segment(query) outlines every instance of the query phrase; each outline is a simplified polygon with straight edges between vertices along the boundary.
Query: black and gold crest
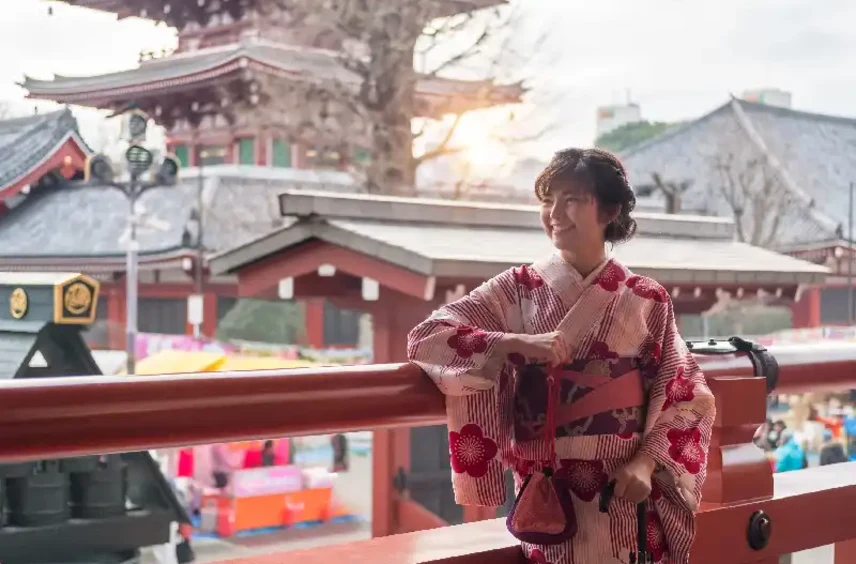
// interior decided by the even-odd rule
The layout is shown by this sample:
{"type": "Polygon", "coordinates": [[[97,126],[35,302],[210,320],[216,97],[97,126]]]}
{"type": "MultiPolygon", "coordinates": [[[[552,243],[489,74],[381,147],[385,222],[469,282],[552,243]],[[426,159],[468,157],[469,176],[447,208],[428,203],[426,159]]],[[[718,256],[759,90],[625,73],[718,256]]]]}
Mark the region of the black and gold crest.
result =
{"type": "Polygon", "coordinates": [[[80,275],[65,281],[55,286],[54,291],[54,322],[68,324],[86,324],[91,323],[95,320],[99,286],[98,282],[88,277],[80,275]]]}

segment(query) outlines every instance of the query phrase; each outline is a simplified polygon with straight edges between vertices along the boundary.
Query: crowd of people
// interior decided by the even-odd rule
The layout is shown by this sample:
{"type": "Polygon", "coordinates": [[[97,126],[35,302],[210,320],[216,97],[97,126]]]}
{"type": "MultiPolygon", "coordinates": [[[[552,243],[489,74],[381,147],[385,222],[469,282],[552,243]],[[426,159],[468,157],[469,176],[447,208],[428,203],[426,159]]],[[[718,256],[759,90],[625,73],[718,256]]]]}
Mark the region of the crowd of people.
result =
{"type": "MultiPolygon", "coordinates": [[[[809,466],[807,453],[808,447],[802,437],[787,427],[785,421],[767,419],[764,425],[759,428],[755,435],[755,444],[770,454],[773,467],[775,472],[784,472],[803,469],[809,466]]],[[[824,427],[822,431],[822,440],[819,450],[819,465],[823,466],[836,463],[847,462],[849,458],[841,441],[830,428],[824,427]]]]}

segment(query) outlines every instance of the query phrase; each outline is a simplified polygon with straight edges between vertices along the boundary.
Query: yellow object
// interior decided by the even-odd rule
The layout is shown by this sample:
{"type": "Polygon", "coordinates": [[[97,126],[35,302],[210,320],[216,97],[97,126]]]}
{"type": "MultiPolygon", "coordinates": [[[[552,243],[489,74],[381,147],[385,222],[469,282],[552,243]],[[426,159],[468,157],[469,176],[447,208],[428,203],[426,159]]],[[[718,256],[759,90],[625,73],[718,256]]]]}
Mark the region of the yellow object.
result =
{"type": "Polygon", "coordinates": [[[22,288],[17,288],[11,293],[10,300],[10,312],[13,318],[20,319],[26,315],[29,307],[29,302],[27,292],[22,288]]]}
{"type": "Polygon", "coordinates": [[[139,361],[136,366],[137,376],[152,375],[212,372],[237,371],[246,371],[311,367],[317,364],[308,361],[287,359],[267,356],[263,357],[258,357],[247,355],[227,355],[216,352],[196,351],[162,350],[139,361]]]}
{"type": "Polygon", "coordinates": [[[245,355],[235,355],[231,356],[226,356],[224,361],[221,365],[217,367],[216,371],[241,371],[260,370],[277,369],[300,368],[315,366],[316,364],[308,361],[287,359],[267,356],[263,357],[257,357],[245,355]]]}
{"type": "Polygon", "coordinates": [[[136,365],[136,375],[153,375],[210,372],[217,371],[218,367],[225,361],[226,356],[221,353],[197,351],[163,350],[140,360],[136,365]]]}

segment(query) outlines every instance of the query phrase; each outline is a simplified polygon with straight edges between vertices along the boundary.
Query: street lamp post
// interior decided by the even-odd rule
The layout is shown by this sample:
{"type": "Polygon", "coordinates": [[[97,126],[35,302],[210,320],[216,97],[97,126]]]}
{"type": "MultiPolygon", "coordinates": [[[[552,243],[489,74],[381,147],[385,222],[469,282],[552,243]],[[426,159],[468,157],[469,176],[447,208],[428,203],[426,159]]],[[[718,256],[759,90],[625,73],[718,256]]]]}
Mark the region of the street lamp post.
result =
{"type": "MultiPolygon", "coordinates": [[[[194,337],[202,337],[202,325],[204,313],[204,253],[205,249],[203,236],[204,218],[204,174],[205,160],[211,157],[224,157],[227,152],[221,147],[209,147],[207,148],[200,148],[197,154],[198,158],[198,175],[196,212],[192,217],[197,223],[195,268],[193,273],[197,304],[200,314],[199,318],[194,320],[193,325],[194,337]]],[[[188,311],[192,310],[188,306],[188,311]]]]}
{"type": "Polygon", "coordinates": [[[133,111],[128,116],[128,133],[131,144],[125,153],[125,162],[129,175],[129,181],[120,181],[115,179],[115,173],[109,158],[102,154],[91,156],[87,163],[85,183],[93,182],[119,190],[126,198],[129,204],[128,229],[128,246],[126,254],[126,330],[127,374],[134,374],[136,369],[136,347],[138,300],[138,252],[137,229],[139,222],[136,205],[141,195],[152,188],[176,185],[179,167],[177,159],[168,155],[163,158],[150,181],[143,181],[142,176],[153,169],[154,154],[137,143],[144,141],[148,118],[143,112],[133,111]]]}

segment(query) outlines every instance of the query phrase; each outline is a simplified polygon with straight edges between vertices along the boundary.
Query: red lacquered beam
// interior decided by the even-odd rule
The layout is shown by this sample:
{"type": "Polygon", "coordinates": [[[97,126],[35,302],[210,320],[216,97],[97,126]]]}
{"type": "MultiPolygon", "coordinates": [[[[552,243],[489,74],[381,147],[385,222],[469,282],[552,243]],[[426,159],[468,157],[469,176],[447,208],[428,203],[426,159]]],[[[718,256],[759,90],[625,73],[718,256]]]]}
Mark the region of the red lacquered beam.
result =
{"type": "Polygon", "coordinates": [[[390,427],[440,424],[444,422],[444,398],[416,366],[391,364],[324,368],[232,372],[135,377],[83,377],[0,381],[0,462],[97,453],[125,452],[164,447],[390,427]]]}
{"type": "MultiPolygon", "coordinates": [[[[92,377],[10,380],[0,382],[0,462],[86,454],[118,452],[269,437],[293,436],[387,427],[444,424],[444,398],[414,365],[372,365],[364,366],[135,377],[92,377]]],[[[856,344],[833,344],[770,348],[780,361],[779,390],[785,392],[837,390],[856,388],[856,344]]],[[[752,364],[745,355],[695,355],[708,377],[752,376],[752,364]]]]}
{"type": "MultiPolygon", "coordinates": [[[[779,367],[778,383],[775,389],[775,393],[837,392],[856,388],[856,343],[842,342],[826,342],[820,343],[770,346],[769,350],[777,360],[779,367]]],[[[696,354],[695,358],[707,377],[734,377],[750,376],[754,374],[751,362],[745,353],[735,354],[696,354]]]]}

